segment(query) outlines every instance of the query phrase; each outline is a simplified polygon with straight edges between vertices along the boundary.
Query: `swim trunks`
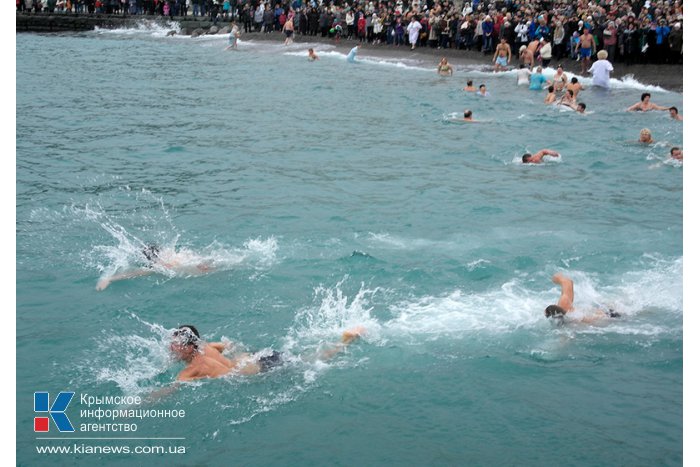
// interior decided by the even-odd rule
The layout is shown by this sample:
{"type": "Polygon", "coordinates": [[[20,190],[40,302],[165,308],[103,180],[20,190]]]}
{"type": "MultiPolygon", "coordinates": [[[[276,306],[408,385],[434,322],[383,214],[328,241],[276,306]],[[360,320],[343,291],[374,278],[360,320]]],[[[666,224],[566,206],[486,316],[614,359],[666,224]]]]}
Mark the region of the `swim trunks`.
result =
{"type": "Polygon", "coordinates": [[[286,30],[285,33],[287,38],[290,38],[292,36],[293,32],[294,31],[288,30],[286,30]]]}
{"type": "Polygon", "coordinates": [[[591,48],[580,48],[581,58],[590,58],[591,56],[591,48]]]}
{"type": "Polygon", "coordinates": [[[262,372],[270,371],[270,369],[283,364],[282,353],[278,351],[273,351],[271,355],[263,356],[258,359],[258,363],[262,372]]]}
{"type": "Polygon", "coordinates": [[[496,64],[500,65],[502,67],[506,67],[508,63],[507,61],[507,57],[502,57],[500,56],[496,58],[496,64]]]}

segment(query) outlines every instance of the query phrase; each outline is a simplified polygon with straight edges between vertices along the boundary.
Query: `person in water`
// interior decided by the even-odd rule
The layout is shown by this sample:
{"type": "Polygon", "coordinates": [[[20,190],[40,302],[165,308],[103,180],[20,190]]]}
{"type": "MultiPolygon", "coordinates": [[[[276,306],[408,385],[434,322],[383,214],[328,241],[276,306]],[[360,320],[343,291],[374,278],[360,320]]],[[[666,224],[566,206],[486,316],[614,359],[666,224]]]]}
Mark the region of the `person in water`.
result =
{"type": "Polygon", "coordinates": [[[442,57],[442,58],[437,68],[437,73],[441,76],[452,76],[453,72],[453,68],[452,67],[447,60],[446,57],[442,57]]]}
{"type": "Polygon", "coordinates": [[[526,153],[522,156],[522,163],[526,163],[537,164],[541,163],[544,156],[560,157],[559,153],[550,149],[543,149],[534,154],[526,153]]]}
{"type": "Polygon", "coordinates": [[[355,47],[351,49],[347,56],[347,61],[351,63],[355,61],[355,57],[361,46],[360,42],[355,47]]]}
{"type": "Polygon", "coordinates": [[[643,128],[640,132],[639,140],[638,141],[639,143],[648,144],[654,143],[651,132],[648,128],[643,128]]]}
{"type": "Polygon", "coordinates": [[[548,88],[548,93],[545,98],[544,103],[547,104],[551,104],[555,102],[556,100],[555,86],[551,85],[548,88]]]}
{"type": "Polygon", "coordinates": [[[463,121],[468,122],[475,122],[477,121],[473,120],[472,113],[472,111],[467,109],[467,110],[464,111],[464,114],[463,121]]]}
{"type": "MultiPolygon", "coordinates": [[[[569,313],[574,312],[574,284],[572,280],[559,272],[552,277],[552,282],[559,285],[561,289],[560,297],[557,303],[547,306],[544,312],[546,318],[563,318],[569,313]]],[[[586,323],[591,323],[603,318],[619,318],[620,314],[611,309],[606,311],[597,309],[592,316],[583,317],[580,321],[586,323]]]]}
{"type": "Polygon", "coordinates": [[[477,90],[477,88],[473,86],[473,81],[468,79],[467,86],[463,88],[464,91],[471,92],[476,92],[477,90]]]}
{"type": "MultiPolygon", "coordinates": [[[[208,343],[201,338],[197,329],[191,325],[183,325],[173,332],[170,347],[170,351],[177,359],[186,363],[186,367],[178,374],[177,381],[189,381],[206,378],[217,378],[231,374],[247,376],[265,372],[284,363],[284,354],[275,350],[270,354],[261,356],[248,353],[240,353],[231,358],[222,356],[227,344],[221,343],[208,343]]],[[[317,356],[322,360],[328,360],[343,350],[351,343],[366,333],[365,327],[359,326],[343,332],[340,341],[317,356]]]]}
{"type": "Polygon", "coordinates": [[[669,114],[671,119],[681,121],[683,120],[683,117],[678,113],[678,109],[674,106],[673,106],[669,108],[669,114]]]}
{"type": "Polygon", "coordinates": [[[205,262],[200,262],[193,264],[193,257],[188,254],[171,250],[162,250],[157,244],[149,244],[142,248],[141,252],[145,263],[144,267],[137,268],[114,274],[108,277],[104,277],[99,280],[96,286],[96,290],[101,291],[105,289],[113,282],[123,280],[150,275],[158,272],[158,269],[187,274],[199,275],[209,273],[215,269],[205,262]]]}
{"type": "Polygon", "coordinates": [[[671,108],[667,107],[660,106],[651,102],[650,99],[651,94],[647,92],[641,94],[641,101],[629,107],[626,111],[640,111],[644,112],[648,111],[657,110],[667,111],[671,108]]]}
{"type": "Polygon", "coordinates": [[[313,48],[309,48],[308,51],[308,60],[311,61],[319,60],[319,57],[315,52],[313,48]]]}
{"type": "Polygon", "coordinates": [[[673,147],[670,151],[670,158],[681,161],[683,161],[683,151],[681,148],[677,147],[673,147]]]}

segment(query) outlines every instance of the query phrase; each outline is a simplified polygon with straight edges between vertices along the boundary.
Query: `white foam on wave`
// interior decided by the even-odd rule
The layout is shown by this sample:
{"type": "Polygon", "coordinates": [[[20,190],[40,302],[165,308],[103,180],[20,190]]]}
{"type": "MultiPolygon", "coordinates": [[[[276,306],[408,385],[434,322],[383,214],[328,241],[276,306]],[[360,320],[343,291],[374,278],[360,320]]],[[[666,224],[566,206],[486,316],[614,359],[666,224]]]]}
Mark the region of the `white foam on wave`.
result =
{"type": "Polygon", "coordinates": [[[94,32],[101,35],[124,35],[128,36],[141,35],[146,35],[154,37],[166,37],[169,32],[172,31],[179,33],[181,29],[178,21],[164,21],[138,20],[133,23],[133,25],[109,29],[105,28],[95,27],[94,32]]]}
{"type": "MultiPolygon", "coordinates": [[[[431,295],[401,302],[390,307],[393,318],[382,325],[383,337],[393,341],[402,336],[427,336],[431,338],[468,333],[500,334],[513,332],[518,329],[538,328],[547,325],[542,312],[546,306],[558,300],[560,289],[554,283],[550,289],[534,289],[532,278],[513,278],[499,288],[484,292],[474,293],[457,290],[438,296],[431,295]]],[[[678,330],[679,320],[668,320],[660,314],[682,315],[682,259],[666,260],[651,255],[640,261],[645,268],[624,273],[615,278],[608,284],[601,284],[597,275],[578,271],[566,272],[575,282],[575,302],[576,312],[571,316],[575,326],[563,329],[596,333],[611,333],[637,335],[657,335],[678,330]],[[600,319],[600,325],[577,325],[574,320],[595,315],[595,310],[612,308],[623,316],[618,319],[600,319]]],[[[537,281],[547,281],[548,277],[541,273],[537,281]]]]}
{"type": "Polygon", "coordinates": [[[369,232],[363,240],[373,246],[378,246],[384,248],[399,250],[418,250],[435,249],[450,250],[459,247],[457,243],[452,241],[438,240],[419,238],[406,238],[386,233],[377,233],[369,232]]]}

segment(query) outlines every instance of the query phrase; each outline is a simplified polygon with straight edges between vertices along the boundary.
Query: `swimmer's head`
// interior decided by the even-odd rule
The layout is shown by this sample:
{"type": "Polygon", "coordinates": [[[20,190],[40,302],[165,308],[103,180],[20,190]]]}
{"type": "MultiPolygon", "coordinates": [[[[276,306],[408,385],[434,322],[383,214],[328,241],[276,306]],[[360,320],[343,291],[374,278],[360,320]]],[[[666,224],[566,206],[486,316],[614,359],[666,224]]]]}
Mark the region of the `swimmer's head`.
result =
{"type": "Polygon", "coordinates": [[[467,109],[464,112],[464,118],[471,118],[472,116],[472,111],[467,109]]]}
{"type": "Polygon", "coordinates": [[[683,150],[678,147],[675,147],[671,148],[670,153],[671,158],[679,160],[683,160],[683,150]]]}
{"type": "Polygon", "coordinates": [[[532,158],[532,154],[528,153],[525,153],[522,157],[522,162],[525,163],[529,163],[532,158]]]}
{"type": "Polygon", "coordinates": [[[573,98],[574,96],[574,91],[572,90],[567,90],[567,92],[569,95],[569,97],[573,98]]]}
{"type": "Polygon", "coordinates": [[[646,100],[644,99],[650,99],[650,93],[646,92],[641,94],[641,100],[642,102],[646,100]]]}
{"type": "Polygon", "coordinates": [[[678,113],[678,109],[674,106],[673,106],[669,108],[669,112],[672,117],[675,117],[678,113]]]}
{"type": "Polygon", "coordinates": [[[549,86],[548,88],[548,92],[551,93],[555,92],[554,91],[554,86],[549,86]]]}
{"type": "Polygon", "coordinates": [[[586,109],[586,104],[584,103],[578,103],[577,107],[577,111],[581,113],[584,113],[586,109]]]}
{"type": "Polygon", "coordinates": [[[157,244],[148,244],[142,249],[142,253],[147,260],[149,264],[154,263],[158,260],[159,256],[160,248],[157,244]]]}
{"type": "Polygon", "coordinates": [[[480,90],[482,90],[483,88],[484,92],[486,88],[485,84],[481,84],[479,87],[480,90]]]}
{"type": "Polygon", "coordinates": [[[548,318],[552,317],[555,318],[563,318],[566,313],[566,310],[565,310],[561,307],[557,305],[549,305],[545,310],[545,317],[548,318]]]}
{"type": "Polygon", "coordinates": [[[472,80],[468,80],[467,83],[468,86],[473,86],[473,82],[472,80]]]}
{"type": "Polygon", "coordinates": [[[171,351],[179,356],[181,359],[186,360],[190,358],[199,348],[201,342],[200,335],[196,328],[192,325],[182,325],[172,333],[172,340],[170,346],[171,351]]]}
{"type": "Polygon", "coordinates": [[[572,77],[571,79],[571,83],[574,84],[578,83],[578,79],[576,77],[572,77]]]}

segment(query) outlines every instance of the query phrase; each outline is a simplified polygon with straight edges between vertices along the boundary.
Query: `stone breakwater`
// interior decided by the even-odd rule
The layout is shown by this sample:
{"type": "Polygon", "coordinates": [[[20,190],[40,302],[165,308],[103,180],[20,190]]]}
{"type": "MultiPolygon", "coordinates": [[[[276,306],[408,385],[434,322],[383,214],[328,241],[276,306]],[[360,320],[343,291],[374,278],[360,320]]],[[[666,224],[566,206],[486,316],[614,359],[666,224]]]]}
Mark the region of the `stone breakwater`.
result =
{"type": "Polygon", "coordinates": [[[175,21],[180,24],[180,32],[172,31],[172,34],[186,35],[195,37],[206,34],[225,34],[230,32],[230,25],[225,21],[220,21],[216,24],[210,20],[201,20],[192,18],[180,17],[171,18],[159,16],[142,16],[103,15],[97,14],[92,15],[36,13],[16,13],[16,32],[57,32],[80,31],[91,31],[96,27],[110,29],[135,27],[139,22],[148,21],[160,23],[165,27],[175,21]]]}

